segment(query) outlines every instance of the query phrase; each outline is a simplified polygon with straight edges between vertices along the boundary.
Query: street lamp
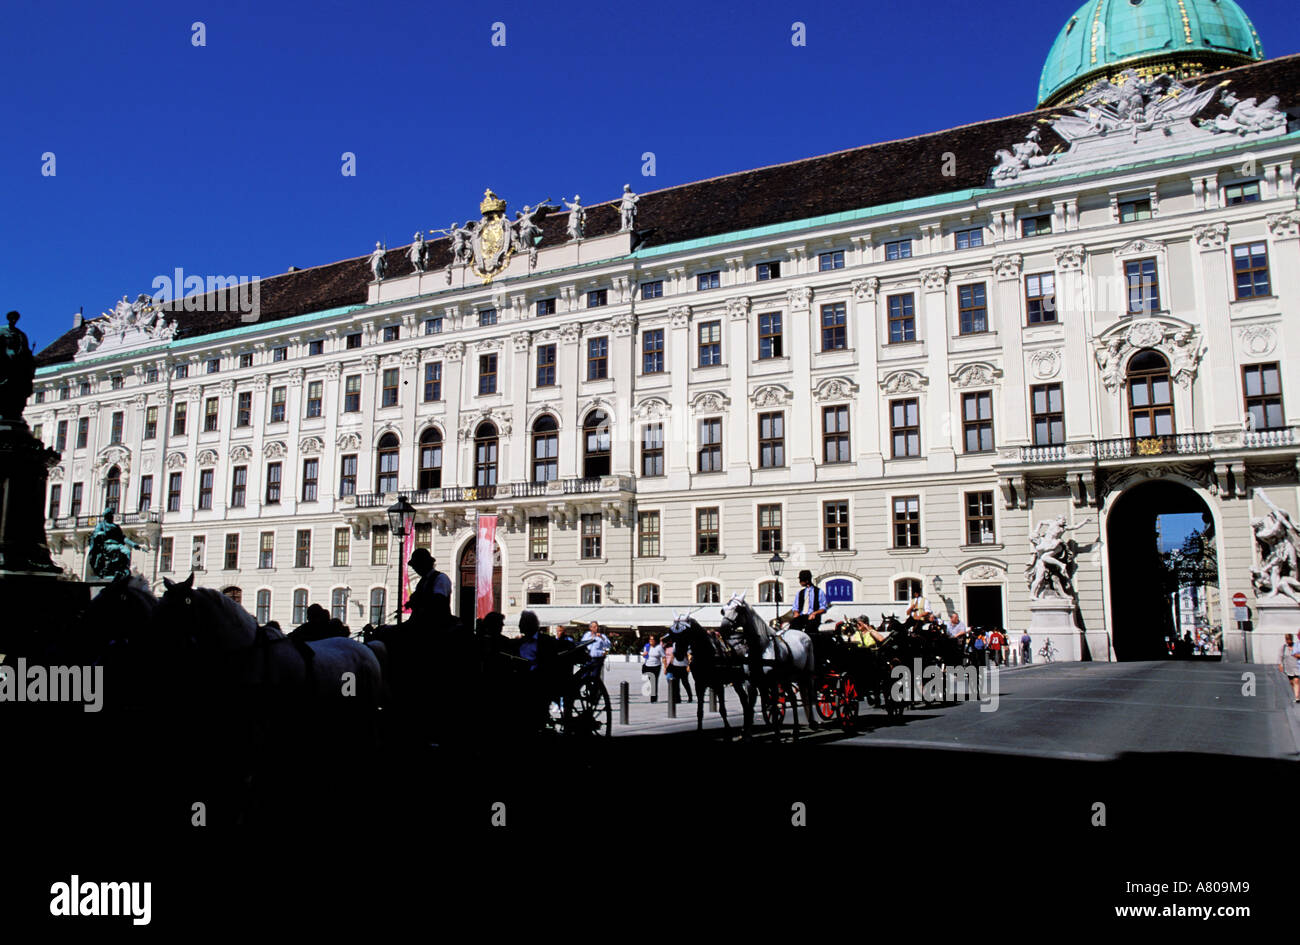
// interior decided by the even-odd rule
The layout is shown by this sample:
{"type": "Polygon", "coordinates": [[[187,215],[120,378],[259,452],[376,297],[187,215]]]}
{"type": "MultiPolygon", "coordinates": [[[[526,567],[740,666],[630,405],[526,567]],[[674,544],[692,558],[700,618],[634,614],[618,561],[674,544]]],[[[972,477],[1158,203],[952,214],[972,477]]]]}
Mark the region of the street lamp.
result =
{"type": "Polygon", "coordinates": [[[415,510],[409,503],[404,495],[399,494],[398,501],[387,509],[387,514],[389,522],[390,533],[398,538],[398,553],[399,561],[398,578],[397,625],[401,624],[402,616],[401,586],[407,562],[401,559],[404,549],[404,539],[411,531],[415,510]]]}
{"type": "Polygon", "coordinates": [[[775,582],[774,594],[776,606],[776,615],[779,620],[780,614],[780,608],[782,596],[782,584],[780,580],[783,570],[785,562],[778,550],[774,552],[768,563],[771,575],[776,579],[775,582]]]}
{"type": "Polygon", "coordinates": [[[605,598],[607,602],[612,602],[613,598],[612,597],[614,589],[614,586],[611,581],[606,581],[604,585],[605,598]]]}

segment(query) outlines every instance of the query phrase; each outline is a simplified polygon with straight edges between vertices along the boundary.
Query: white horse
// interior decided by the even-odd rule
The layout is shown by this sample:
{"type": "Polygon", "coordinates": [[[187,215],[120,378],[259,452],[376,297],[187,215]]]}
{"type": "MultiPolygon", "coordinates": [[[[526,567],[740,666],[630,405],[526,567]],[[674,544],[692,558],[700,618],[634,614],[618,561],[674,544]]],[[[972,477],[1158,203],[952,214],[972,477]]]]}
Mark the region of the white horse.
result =
{"type": "MultiPolygon", "coordinates": [[[[792,629],[776,632],[746,603],[743,592],[733,596],[721,610],[725,622],[742,631],[749,650],[748,663],[751,681],[755,692],[759,691],[761,682],[770,676],[776,682],[797,684],[807,717],[809,729],[818,727],[813,715],[812,704],[815,697],[813,678],[815,663],[812,639],[806,632],[792,629]]],[[[794,735],[797,740],[799,732],[797,700],[793,706],[794,735]]]]}

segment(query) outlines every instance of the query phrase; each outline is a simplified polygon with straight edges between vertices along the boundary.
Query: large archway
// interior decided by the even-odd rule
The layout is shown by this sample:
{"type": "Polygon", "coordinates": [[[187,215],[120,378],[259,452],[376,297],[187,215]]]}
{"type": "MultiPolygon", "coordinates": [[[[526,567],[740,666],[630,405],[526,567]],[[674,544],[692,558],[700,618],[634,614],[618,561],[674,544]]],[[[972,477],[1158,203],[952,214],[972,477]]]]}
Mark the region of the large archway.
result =
{"type": "Polygon", "coordinates": [[[1216,637],[1220,630],[1219,581],[1214,520],[1208,505],[1192,488],[1175,481],[1161,479],[1144,482],[1127,489],[1115,499],[1107,519],[1111,630],[1117,660],[1163,659],[1175,654],[1170,645],[1187,633],[1195,640],[1216,637]]]}
{"type": "MultiPolygon", "coordinates": [[[[472,624],[475,618],[477,556],[476,552],[477,540],[471,539],[466,544],[459,561],[458,604],[457,616],[472,624]]],[[[494,541],[493,592],[496,610],[503,611],[502,590],[502,563],[500,546],[494,541]]]]}

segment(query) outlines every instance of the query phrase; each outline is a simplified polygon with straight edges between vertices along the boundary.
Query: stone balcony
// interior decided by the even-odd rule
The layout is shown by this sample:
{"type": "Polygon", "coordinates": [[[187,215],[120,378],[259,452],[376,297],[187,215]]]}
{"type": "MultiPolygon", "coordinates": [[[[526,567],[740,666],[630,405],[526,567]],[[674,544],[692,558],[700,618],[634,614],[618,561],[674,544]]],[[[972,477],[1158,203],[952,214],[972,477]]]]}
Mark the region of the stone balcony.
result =
{"type": "Polygon", "coordinates": [[[608,475],[596,477],[560,479],[543,482],[519,481],[479,487],[460,486],[379,493],[362,493],[342,498],[340,509],[358,537],[366,537],[372,525],[386,523],[388,508],[403,495],[417,511],[417,521],[431,521],[440,534],[445,535],[472,524],[476,513],[496,514],[502,527],[513,530],[525,528],[528,517],[545,516],[558,527],[574,527],[583,513],[599,513],[616,526],[631,514],[635,483],[630,475],[608,475]]]}
{"type": "MultiPolygon", "coordinates": [[[[101,519],[102,515],[49,517],[45,521],[47,543],[51,550],[57,553],[71,547],[83,552],[91,535],[101,519]]],[[[123,513],[115,516],[115,520],[127,537],[149,548],[153,547],[160,534],[161,512],[151,511],[123,513]]]]}
{"type": "Polygon", "coordinates": [[[1077,506],[1097,504],[1099,480],[1115,479],[1130,470],[1175,464],[1203,475],[1206,487],[1222,496],[1246,495],[1246,466],[1290,466],[1294,472],[1300,451],[1300,427],[1284,427],[1265,430],[1231,430],[1211,432],[1194,432],[1148,437],[1123,437],[1098,440],[1080,440],[1046,446],[1028,445],[1001,447],[994,465],[1007,509],[1025,505],[1032,481],[1064,478],[1077,506]]]}

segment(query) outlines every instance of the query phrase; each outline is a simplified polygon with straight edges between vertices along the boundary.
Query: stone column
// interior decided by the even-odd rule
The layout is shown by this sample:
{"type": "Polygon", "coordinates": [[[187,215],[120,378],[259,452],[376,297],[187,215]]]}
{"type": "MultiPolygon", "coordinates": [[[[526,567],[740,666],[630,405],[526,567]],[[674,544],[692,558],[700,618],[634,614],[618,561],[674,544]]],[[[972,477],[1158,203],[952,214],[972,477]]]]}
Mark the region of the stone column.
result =
{"type": "Polygon", "coordinates": [[[921,270],[923,290],[917,315],[925,327],[921,336],[926,346],[927,374],[931,381],[923,417],[922,437],[928,470],[932,472],[950,472],[956,469],[956,443],[960,440],[961,420],[954,407],[948,377],[948,343],[950,332],[947,316],[947,290],[949,271],[948,267],[940,266],[921,270]]]}
{"type": "Polygon", "coordinates": [[[667,368],[671,375],[672,386],[669,396],[669,413],[664,419],[665,470],[668,475],[671,489],[689,489],[691,476],[695,471],[691,450],[697,439],[694,418],[688,398],[688,385],[690,373],[690,324],[692,316],[691,305],[682,305],[669,308],[670,328],[666,342],[667,368]]]}
{"type": "Polygon", "coordinates": [[[1057,317],[1064,327],[1065,337],[1064,362],[1057,376],[1061,379],[1064,402],[1066,435],[1068,440],[1089,440],[1103,435],[1095,423],[1091,405],[1096,403],[1101,410],[1118,395],[1101,387],[1091,340],[1094,328],[1089,306],[1084,267],[1087,256],[1082,244],[1056,248],[1055,282],[1057,317]]]}
{"type": "MultiPolygon", "coordinates": [[[[850,444],[855,454],[859,477],[883,477],[883,455],[880,448],[881,441],[878,379],[878,362],[881,340],[880,335],[882,299],[879,292],[880,280],[874,276],[852,282],[854,318],[859,352],[856,402],[851,404],[850,417],[851,425],[850,444]]],[[[819,408],[813,418],[816,436],[821,436],[822,418],[819,408]]],[[[819,440],[817,458],[822,459],[819,440]]]]}
{"type": "MultiPolygon", "coordinates": [[[[1020,302],[1023,268],[1023,256],[1017,253],[993,257],[995,280],[990,298],[989,325],[997,334],[1003,356],[1002,363],[1004,374],[1000,409],[995,416],[995,439],[1006,445],[1024,445],[1029,443],[1028,418],[1029,410],[1019,408],[1029,394],[1022,344],[1024,315],[1020,302]]],[[[1060,364],[1059,355],[1053,363],[1060,364]]]]}

